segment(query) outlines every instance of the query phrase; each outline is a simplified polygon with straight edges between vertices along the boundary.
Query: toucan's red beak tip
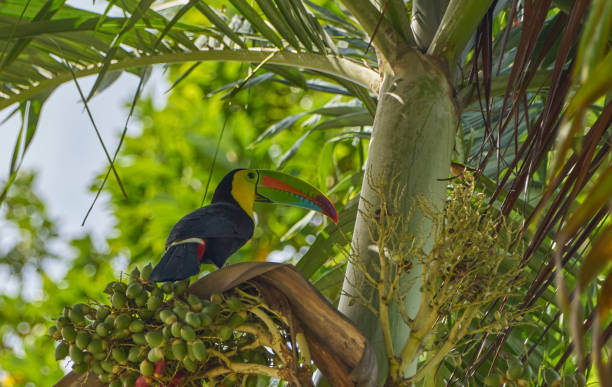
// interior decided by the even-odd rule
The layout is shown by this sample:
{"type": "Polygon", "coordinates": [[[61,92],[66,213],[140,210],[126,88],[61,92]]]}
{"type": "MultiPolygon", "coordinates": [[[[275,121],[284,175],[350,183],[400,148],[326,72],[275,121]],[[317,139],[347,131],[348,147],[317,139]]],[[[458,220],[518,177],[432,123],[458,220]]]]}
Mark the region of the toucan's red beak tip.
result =
{"type": "Polygon", "coordinates": [[[315,203],[321,208],[323,213],[327,216],[336,224],[338,224],[338,215],[334,205],[327,197],[319,195],[315,199],[315,203]]]}

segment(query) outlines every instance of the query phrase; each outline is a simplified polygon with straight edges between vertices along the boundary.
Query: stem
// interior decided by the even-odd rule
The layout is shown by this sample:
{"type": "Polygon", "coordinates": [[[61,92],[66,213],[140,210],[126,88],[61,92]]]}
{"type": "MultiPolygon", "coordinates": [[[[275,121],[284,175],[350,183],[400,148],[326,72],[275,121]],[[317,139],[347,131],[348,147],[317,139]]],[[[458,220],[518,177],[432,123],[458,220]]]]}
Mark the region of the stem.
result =
{"type": "MultiPolygon", "coordinates": [[[[374,44],[388,63],[394,63],[394,58],[396,58],[398,51],[398,44],[403,40],[401,31],[396,30],[387,14],[381,16],[381,12],[373,4],[370,0],[342,0],[343,4],[358,21],[369,37],[373,39],[374,44]],[[377,28],[380,20],[380,24],[377,28]]],[[[403,42],[408,46],[411,42],[403,42]]]]}
{"type": "MultiPolygon", "coordinates": [[[[375,91],[380,76],[373,70],[345,58],[332,55],[324,55],[313,53],[299,53],[287,51],[278,51],[267,63],[320,71],[326,74],[336,76],[375,91]]],[[[116,71],[157,64],[163,64],[204,61],[228,62],[232,61],[239,62],[258,63],[266,59],[275,50],[265,49],[251,50],[209,50],[190,52],[169,53],[125,59],[110,65],[108,71],[116,71]]],[[[67,71],[53,78],[41,81],[35,86],[23,91],[19,94],[0,100],[0,109],[3,109],[15,103],[20,102],[48,90],[53,89],[63,83],[72,80],[72,74],[67,71]]],[[[100,65],[74,72],[77,78],[99,73],[102,66],[100,65]]]]}
{"type": "MultiPolygon", "coordinates": [[[[368,273],[375,273],[379,256],[368,247],[374,244],[369,235],[372,220],[367,210],[381,208],[381,197],[372,187],[382,187],[388,202],[399,206],[393,210],[400,216],[410,213],[418,197],[426,196],[434,207],[441,207],[445,196],[445,184],[437,179],[447,177],[458,118],[451,88],[444,73],[437,64],[413,50],[409,50],[399,57],[392,70],[386,71],[379,98],[362,186],[361,198],[353,235],[352,246],[355,256],[348,265],[339,306],[340,310],[357,325],[374,347],[378,357],[379,382],[384,383],[389,371],[380,318],[354,299],[372,299],[379,303],[378,288],[366,279],[368,273]],[[392,182],[404,191],[398,190],[384,182],[392,182]],[[397,193],[401,191],[401,200],[394,200],[397,193]]],[[[415,317],[421,304],[420,278],[423,268],[415,261],[410,272],[401,275],[397,288],[406,290],[404,303],[401,307],[395,303],[389,305],[388,329],[392,342],[403,345],[411,334],[402,312],[403,307],[408,317],[415,317]]],[[[427,223],[416,209],[408,222],[402,222],[398,235],[414,235],[417,244],[426,250],[431,248],[431,234],[427,223]]],[[[413,369],[401,377],[410,376],[413,369]]]]}
{"type": "Polygon", "coordinates": [[[448,4],[448,0],[413,0],[412,5],[412,16],[413,14],[411,25],[417,43],[419,48],[426,51],[433,39],[442,19],[445,10],[448,4]]]}
{"type": "Polygon", "coordinates": [[[451,0],[448,6],[437,31],[427,52],[428,54],[445,58],[448,65],[452,65],[456,61],[488,10],[493,0],[451,0]]]}
{"type": "Polygon", "coordinates": [[[469,328],[470,322],[476,314],[478,308],[471,308],[464,313],[459,320],[455,322],[449,334],[448,338],[441,347],[437,350],[435,355],[422,367],[418,371],[414,376],[413,381],[417,381],[423,378],[430,372],[434,371],[437,366],[456,344],[459,339],[465,336],[466,333],[469,328]]]}

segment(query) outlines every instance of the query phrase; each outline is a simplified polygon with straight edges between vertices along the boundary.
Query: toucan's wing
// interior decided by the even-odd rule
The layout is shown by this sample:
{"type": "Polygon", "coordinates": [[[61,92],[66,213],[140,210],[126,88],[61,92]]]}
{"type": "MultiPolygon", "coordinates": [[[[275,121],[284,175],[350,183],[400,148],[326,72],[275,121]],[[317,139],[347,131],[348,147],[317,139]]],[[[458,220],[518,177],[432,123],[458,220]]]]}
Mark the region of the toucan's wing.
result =
{"type": "Polygon", "coordinates": [[[254,226],[252,219],[239,207],[228,203],[214,203],[198,209],[184,216],[172,229],[167,239],[166,248],[173,242],[191,238],[234,238],[247,240],[251,237],[254,226]]]}

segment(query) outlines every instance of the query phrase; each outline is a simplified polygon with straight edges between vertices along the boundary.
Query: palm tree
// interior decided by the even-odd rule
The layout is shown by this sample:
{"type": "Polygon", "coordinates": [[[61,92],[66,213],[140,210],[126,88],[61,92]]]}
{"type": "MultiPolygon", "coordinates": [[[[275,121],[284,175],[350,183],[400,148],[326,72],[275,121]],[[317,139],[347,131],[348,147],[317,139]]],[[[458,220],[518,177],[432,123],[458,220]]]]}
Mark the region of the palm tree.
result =
{"type": "MultiPolygon", "coordinates": [[[[354,98],[355,103],[303,114],[322,114],[328,127],[346,128],[346,136],[371,138],[364,166],[358,211],[348,205],[343,214],[350,219],[340,229],[352,231],[353,256],[347,266],[339,307],[368,337],[377,350],[381,378],[391,385],[406,377],[459,383],[474,380],[480,382],[493,370],[503,368],[510,355],[537,370],[542,363],[568,374],[586,370],[581,331],[609,310],[610,299],[602,292],[600,313],[595,313],[590,299],[583,313],[576,301],[570,310],[569,299],[586,289],[600,289],[595,279],[607,263],[612,229],[608,219],[612,181],[610,161],[610,129],[612,106],[606,96],[612,85],[612,54],[609,48],[612,4],[604,0],[587,1],[363,0],[331,2],[255,0],[230,0],[222,12],[199,0],[154,4],[152,0],[111,1],[103,14],[81,10],[56,0],[6,1],[1,10],[0,38],[4,42],[0,66],[0,107],[21,115],[24,124],[14,150],[9,179],[0,198],[5,196],[35,131],[42,104],[58,85],[97,73],[97,81],[83,100],[87,101],[127,71],[143,78],[151,65],[213,61],[236,61],[254,64],[251,76],[236,83],[236,91],[273,79],[295,87],[329,91],[354,98]],[[481,321],[495,320],[495,313],[514,303],[525,310],[528,329],[507,322],[497,333],[478,332],[463,341],[457,340],[443,357],[431,362],[420,339],[416,351],[406,351],[411,329],[419,328],[413,321],[424,301],[418,274],[423,268],[415,261],[411,273],[399,276],[398,289],[404,289],[399,302],[366,278],[368,273],[384,273],[372,239],[377,213],[388,213],[387,203],[393,203],[391,213],[414,215],[399,224],[401,234],[413,236],[426,251],[435,243],[423,210],[413,206],[423,196],[432,206],[443,207],[451,164],[455,170],[473,169],[493,208],[519,226],[525,245],[519,263],[525,280],[520,297],[500,297],[486,305],[481,321]],[[562,314],[573,312],[573,345],[551,343],[568,337],[560,321],[562,314]],[[561,307],[555,307],[555,285],[559,291],[561,307]],[[572,348],[576,348],[575,366],[569,361],[572,348]],[[356,132],[351,128],[371,126],[371,130],[356,132]],[[570,294],[563,278],[575,289],[570,294]],[[427,373],[417,372],[427,363],[427,373]]],[[[308,277],[329,258],[317,245],[297,267],[308,277]]],[[[300,118],[288,117],[260,135],[268,139],[300,118]]],[[[611,326],[591,336],[599,347],[608,339],[611,326]]],[[[459,316],[438,315],[434,323],[453,325],[459,316]]],[[[287,154],[292,156],[312,131],[308,131],[287,154]]],[[[107,152],[113,175],[120,179],[107,152]]],[[[603,288],[612,287],[612,277],[608,277],[603,288]]],[[[400,270],[390,262],[389,274],[400,270]]],[[[591,354],[598,362],[598,349],[591,354]]]]}

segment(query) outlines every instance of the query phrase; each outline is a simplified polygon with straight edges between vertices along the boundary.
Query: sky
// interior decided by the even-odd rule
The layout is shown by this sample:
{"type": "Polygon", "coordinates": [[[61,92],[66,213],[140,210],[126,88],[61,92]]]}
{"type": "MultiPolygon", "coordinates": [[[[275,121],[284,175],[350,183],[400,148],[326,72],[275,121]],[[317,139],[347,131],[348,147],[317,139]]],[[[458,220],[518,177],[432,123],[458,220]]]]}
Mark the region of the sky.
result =
{"type": "MultiPolygon", "coordinates": [[[[112,231],[113,219],[107,205],[107,198],[98,201],[83,228],[81,223],[95,195],[88,190],[98,174],[105,170],[108,162],[73,82],[69,82],[59,87],[44,104],[37,131],[25,156],[21,171],[33,170],[37,172],[35,191],[46,203],[49,214],[57,221],[62,239],[69,240],[88,232],[92,235],[97,246],[103,249],[105,236],[112,231]]],[[[88,105],[109,152],[113,153],[117,145],[129,111],[129,106],[138,85],[138,78],[129,74],[123,74],[116,83],[93,98],[88,105]]],[[[7,180],[11,156],[21,122],[17,114],[0,126],[0,183],[7,180]]],[[[143,90],[143,97],[151,96],[156,107],[162,108],[166,100],[164,92],[169,88],[161,67],[157,67],[143,90]]],[[[15,291],[6,271],[0,270],[0,292],[11,293],[15,291]]],[[[12,244],[10,232],[0,224],[0,243],[6,246],[12,244]]],[[[95,75],[77,80],[85,94],[94,83],[95,75]]],[[[140,124],[132,117],[128,126],[128,134],[138,133],[140,124]]],[[[59,279],[66,268],[50,268],[51,276],[59,279]]],[[[13,107],[0,111],[0,122],[6,117],[13,107]]],[[[61,253],[68,252],[64,245],[51,246],[61,253]]],[[[30,292],[37,293],[36,286],[30,292]]]]}

